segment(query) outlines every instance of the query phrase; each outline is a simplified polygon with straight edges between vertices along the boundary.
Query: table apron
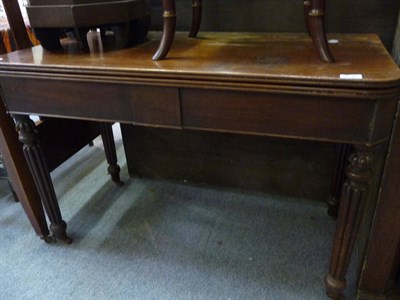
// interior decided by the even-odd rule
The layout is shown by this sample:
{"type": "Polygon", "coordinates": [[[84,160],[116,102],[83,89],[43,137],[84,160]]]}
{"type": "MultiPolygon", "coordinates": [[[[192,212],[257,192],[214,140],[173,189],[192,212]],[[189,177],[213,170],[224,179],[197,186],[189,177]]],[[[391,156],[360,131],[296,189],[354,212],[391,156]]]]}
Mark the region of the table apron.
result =
{"type": "Polygon", "coordinates": [[[376,144],[388,139],[397,102],[394,98],[364,99],[315,95],[293,95],[281,93],[257,92],[243,92],[224,90],[178,87],[147,86],[112,83],[84,82],[11,77],[2,77],[0,81],[3,99],[9,112],[15,113],[94,120],[113,121],[149,126],[243,133],[248,134],[276,136],[315,140],[361,144],[376,144]]]}

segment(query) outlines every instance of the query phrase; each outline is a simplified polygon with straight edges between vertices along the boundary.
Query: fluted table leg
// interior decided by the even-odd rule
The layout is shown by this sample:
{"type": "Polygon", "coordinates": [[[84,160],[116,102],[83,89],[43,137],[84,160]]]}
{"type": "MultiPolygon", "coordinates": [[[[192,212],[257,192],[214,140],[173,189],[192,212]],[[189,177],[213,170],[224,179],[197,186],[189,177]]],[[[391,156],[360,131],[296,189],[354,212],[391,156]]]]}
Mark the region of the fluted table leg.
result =
{"type": "Polygon", "coordinates": [[[152,59],[155,60],[160,60],[165,58],[169,51],[171,47],[174,38],[176,26],[176,19],[175,0],[163,0],[163,11],[164,9],[163,18],[163,31],[161,40],[158,48],[152,59]]]}
{"type": "Polygon", "coordinates": [[[67,224],[62,218],[52,182],[39,142],[38,136],[38,132],[36,131],[34,122],[27,116],[19,115],[12,115],[16,123],[16,129],[19,135],[19,139],[23,144],[23,151],[30,170],[32,174],[40,196],[44,207],[50,221],[50,230],[53,234],[53,238],[69,244],[73,241],[67,236],[66,232],[67,224]]]}
{"type": "Polygon", "coordinates": [[[372,166],[373,154],[372,149],[365,146],[355,146],[355,151],[350,155],[346,172],[347,177],[343,187],[340,203],[339,214],[334,239],[329,271],[325,279],[327,295],[333,299],[343,299],[342,293],[346,285],[345,275],[346,275],[351,256],[368,194],[373,172],[372,166]]]}
{"type": "Polygon", "coordinates": [[[108,167],[108,171],[111,176],[112,181],[117,185],[121,186],[124,183],[120,179],[120,167],[117,163],[116,149],[115,146],[114,137],[112,129],[112,123],[100,122],[101,133],[102,139],[106,156],[107,161],[109,165],[108,167]]]}
{"type": "Polygon", "coordinates": [[[192,38],[198,37],[197,36],[201,24],[202,14],[202,0],[192,0],[192,22],[190,31],[188,36],[192,38]]]}
{"type": "Polygon", "coordinates": [[[321,60],[325,62],[334,62],[334,58],[330,51],[326,37],[326,33],[325,32],[323,19],[325,14],[325,0],[310,0],[310,4],[311,4],[308,18],[306,18],[306,23],[308,27],[309,31],[315,47],[319,55],[321,60]]]}

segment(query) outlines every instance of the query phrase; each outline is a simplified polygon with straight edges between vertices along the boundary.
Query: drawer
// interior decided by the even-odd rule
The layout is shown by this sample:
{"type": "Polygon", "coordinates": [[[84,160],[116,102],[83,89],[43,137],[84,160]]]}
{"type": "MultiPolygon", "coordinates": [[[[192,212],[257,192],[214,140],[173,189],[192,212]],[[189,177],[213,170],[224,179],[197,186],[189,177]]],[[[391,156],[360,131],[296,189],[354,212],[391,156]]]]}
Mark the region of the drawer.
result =
{"type": "Polygon", "coordinates": [[[334,97],[280,94],[252,92],[234,92],[217,90],[181,89],[182,124],[184,128],[243,133],[250,134],[323,140],[328,141],[348,141],[365,142],[369,140],[370,132],[369,128],[374,116],[376,101],[369,99],[355,99],[334,97]]]}
{"type": "Polygon", "coordinates": [[[128,85],[118,84],[108,84],[102,83],[46,79],[16,78],[1,78],[2,95],[9,111],[13,113],[21,113],[36,114],[44,116],[62,116],[68,118],[78,118],[96,120],[105,120],[127,122],[131,121],[133,117],[129,98],[130,92],[128,85]]]}
{"type": "Polygon", "coordinates": [[[131,100],[133,112],[133,120],[135,124],[151,126],[168,127],[177,128],[175,127],[181,128],[181,118],[180,107],[179,92],[178,88],[155,87],[139,86],[131,86],[131,100]]]}

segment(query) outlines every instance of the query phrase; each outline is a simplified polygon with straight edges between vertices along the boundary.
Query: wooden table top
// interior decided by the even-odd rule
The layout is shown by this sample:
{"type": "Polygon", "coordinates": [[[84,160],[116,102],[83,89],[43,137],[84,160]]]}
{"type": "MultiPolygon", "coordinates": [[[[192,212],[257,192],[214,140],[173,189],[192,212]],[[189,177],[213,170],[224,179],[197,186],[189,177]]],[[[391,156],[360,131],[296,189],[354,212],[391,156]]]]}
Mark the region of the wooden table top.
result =
{"type": "Polygon", "coordinates": [[[186,85],[193,81],[202,81],[203,86],[207,84],[211,86],[241,84],[243,88],[252,86],[283,85],[336,87],[362,89],[386,89],[398,86],[400,79],[400,70],[375,34],[333,35],[329,37],[338,41],[330,46],[338,62],[330,64],[321,62],[316,53],[311,40],[307,35],[299,34],[219,33],[202,33],[198,39],[190,39],[183,33],[177,33],[168,59],[160,61],[151,61],[151,55],[158,46],[159,34],[150,32],[147,42],[136,47],[118,50],[95,51],[91,53],[81,53],[75,43],[69,43],[62,52],[48,52],[40,46],[0,56],[0,76],[34,76],[71,77],[84,80],[117,80],[121,82],[135,82],[135,78],[143,84],[147,81],[153,84],[158,82],[162,85],[167,85],[172,81],[186,85]]]}

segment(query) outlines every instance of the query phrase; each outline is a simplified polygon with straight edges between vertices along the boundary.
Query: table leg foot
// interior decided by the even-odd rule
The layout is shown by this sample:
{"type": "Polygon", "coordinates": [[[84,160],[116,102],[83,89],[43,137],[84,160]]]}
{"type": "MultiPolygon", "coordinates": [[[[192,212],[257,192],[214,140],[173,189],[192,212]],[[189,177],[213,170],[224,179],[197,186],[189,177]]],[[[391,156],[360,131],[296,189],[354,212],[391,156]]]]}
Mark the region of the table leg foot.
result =
{"type": "Polygon", "coordinates": [[[330,62],[334,62],[334,58],[330,51],[326,37],[324,26],[323,19],[325,12],[325,0],[312,0],[309,15],[308,19],[307,17],[309,31],[315,47],[322,61],[332,63],[330,62]]]}
{"type": "Polygon", "coordinates": [[[67,236],[66,232],[67,224],[63,221],[59,222],[61,223],[54,223],[50,224],[50,229],[55,239],[63,242],[66,244],[70,244],[72,243],[72,239],[67,236]]]}
{"type": "Polygon", "coordinates": [[[115,185],[120,186],[121,186],[125,183],[124,182],[120,180],[120,169],[119,165],[109,165],[108,169],[107,169],[111,177],[111,178],[115,185]]]}
{"type": "Polygon", "coordinates": [[[346,288],[346,284],[345,280],[336,280],[329,275],[328,274],[325,278],[326,291],[326,295],[330,298],[332,299],[339,300],[345,299],[341,292],[346,288]]]}
{"type": "Polygon", "coordinates": [[[100,123],[101,130],[101,134],[107,161],[109,165],[108,168],[108,173],[110,174],[112,181],[117,185],[122,187],[123,183],[120,179],[120,167],[117,163],[117,159],[116,150],[112,128],[112,124],[103,122],[104,123],[100,123]]]}
{"type": "Polygon", "coordinates": [[[198,37],[197,36],[201,24],[202,14],[202,0],[192,0],[192,22],[190,31],[188,36],[192,38],[198,37]]]}
{"type": "Polygon", "coordinates": [[[164,13],[163,16],[163,32],[161,40],[158,48],[156,52],[151,59],[155,60],[161,60],[165,58],[171,48],[175,33],[176,23],[175,0],[163,0],[164,13]]]}
{"type": "Polygon", "coordinates": [[[50,235],[46,236],[42,236],[41,239],[43,239],[45,243],[50,244],[55,243],[56,241],[55,237],[53,235],[50,235]]]}
{"type": "Polygon", "coordinates": [[[66,235],[66,223],[63,221],[49,172],[39,143],[37,130],[36,131],[34,122],[27,116],[21,115],[13,115],[16,125],[16,129],[19,135],[19,139],[23,144],[23,151],[29,167],[29,169],[32,174],[41,199],[46,212],[50,221],[50,230],[55,238],[70,244],[72,240],[66,235]]]}
{"type": "Polygon", "coordinates": [[[346,284],[345,278],[356,238],[358,231],[372,178],[372,166],[373,154],[372,149],[366,146],[355,146],[355,151],[349,156],[346,172],[347,177],[344,184],[340,201],[339,213],[334,238],[329,271],[325,279],[327,295],[334,299],[340,299],[346,284]]]}

